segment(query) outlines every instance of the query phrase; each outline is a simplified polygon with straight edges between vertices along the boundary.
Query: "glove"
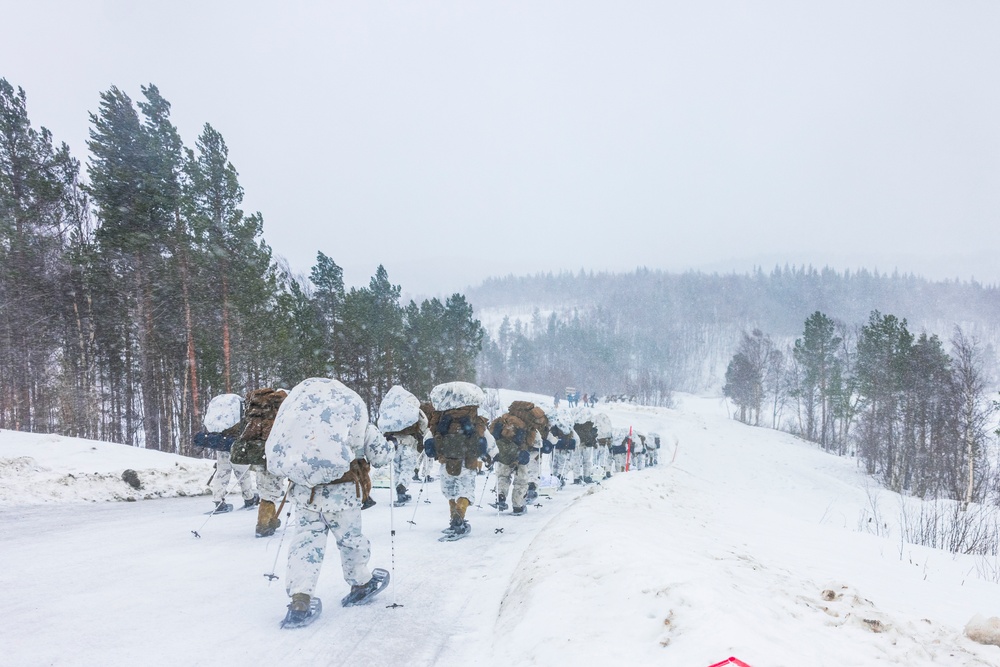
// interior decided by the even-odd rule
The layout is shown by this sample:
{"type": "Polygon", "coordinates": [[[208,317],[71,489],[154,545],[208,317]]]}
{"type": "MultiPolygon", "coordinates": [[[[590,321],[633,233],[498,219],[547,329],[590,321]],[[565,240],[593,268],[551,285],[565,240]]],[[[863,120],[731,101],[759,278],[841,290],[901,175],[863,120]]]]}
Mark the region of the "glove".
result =
{"type": "Polygon", "coordinates": [[[488,454],[484,454],[482,458],[483,462],[485,466],[488,470],[493,468],[494,461],[488,454]]]}
{"type": "Polygon", "coordinates": [[[520,450],[518,453],[518,463],[521,465],[526,465],[530,463],[531,457],[529,450],[520,450]]]}
{"type": "Polygon", "coordinates": [[[479,437],[479,441],[481,456],[485,456],[488,457],[488,440],[484,437],[479,437]]]}
{"type": "Polygon", "coordinates": [[[438,434],[443,435],[448,434],[453,419],[451,415],[446,414],[441,416],[436,429],[438,434]]]}
{"type": "Polygon", "coordinates": [[[514,436],[513,440],[515,444],[519,446],[523,444],[525,440],[526,435],[526,431],[523,429],[517,429],[514,436]]]}
{"type": "Polygon", "coordinates": [[[436,457],[436,450],[434,438],[428,438],[423,444],[424,453],[428,458],[435,459],[436,457]]]}
{"type": "Polygon", "coordinates": [[[541,450],[543,454],[551,454],[553,450],[553,446],[551,442],[547,440],[544,440],[542,445],[541,450]]]}
{"type": "Polygon", "coordinates": [[[475,430],[475,428],[471,421],[468,417],[463,416],[459,421],[462,433],[467,436],[472,435],[475,430]]]}

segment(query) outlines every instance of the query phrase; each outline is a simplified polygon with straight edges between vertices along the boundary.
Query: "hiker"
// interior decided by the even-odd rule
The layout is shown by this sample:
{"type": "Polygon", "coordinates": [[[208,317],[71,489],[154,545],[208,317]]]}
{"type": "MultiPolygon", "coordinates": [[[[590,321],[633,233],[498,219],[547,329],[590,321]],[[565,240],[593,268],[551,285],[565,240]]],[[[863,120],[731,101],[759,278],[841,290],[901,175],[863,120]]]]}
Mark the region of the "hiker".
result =
{"type": "Polygon", "coordinates": [[[245,400],[245,412],[241,431],[232,448],[231,458],[234,463],[247,464],[255,474],[260,498],[255,533],[256,537],[267,537],[273,535],[281,522],[276,508],[285,494],[285,479],[272,473],[267,468],[265,444],[282,403],[288,394],[284,389],[260,388],[249,392],[245,400]]]}
{"type": "Polygon", "coordinates": [[[548,432],[548,421],[545,413],[531,402],[514,400],[506,413],[494,420],[490,426],[490,431],[496,442],[498,451],[494,465],[497,476],[497,500],[490,505],[504,512],[508,507],[507,501],[509,489],[513,515],[524,515],[527,510],[529,485],[537,482],[541,456],[541,435],[548,432]]]}
{"type": "Polygon", "coordinates": [[[231,448],[240,430],[243,408],[242,398],[236,394],[221,394],[213,398],[208,404],[203,422],[204,430],[194,436],[194,441],[197,446],[215,450],[216,454],[215,471],[211,479],[211,487],[216,513],[230,512],[234,507],[225,501],[231,476],[235,471],[244,502],[244,508],[248,509],[259,503],[259,497],[254,490],[253,478],[249,473],[249,465],[234,465],[231,461],[231,448]]]}
{"type": "Polygon", "coordinates": [[[648,465],[651,467],[657,466],[659,462],[659,452],[661,445],[661,436],[657,433],[650,433],[648,436],[647,443],[648,465]]]}
{"type": "Polygon", "coordinates": [[[450,522],[441,541],[451,541],[463,538],[469,534],[471,527],[466,518],[466,512],[475,493],[476,477],[484,462],[490,466],[498,450],[494,439],[488,431],[486,418],[478,414],[478,409],[485,400],[485,394],[478,386],[465,382],[450,382],[435,386],[429,394],[434,411],[429,418],[430,435],[424,442],[424,453],[442,463],[440,472],[442,493],[449,500],[450,522]]]}
{"type": "Polygon", "coordinates": [[[282,627],[297,627],[310,623],[322,608],[315,593],[329,533],[333,533],[340,553],[344,579],[352,588],[340,604],[350,606],[367,601],[387,586],[389,573],[383,569],[369,570],[370,542],[362,533],[362,482],[370,466],[380,467],[391,462],[392,449],[376,426],[369,423],[367,408],[359,395],[335,379],[310,378],[297,385],[288,394],[267,441],[268,471],[288,478],[292,485],[288,495],[296,510],[296,524],[289,550],[285,589],[291,599],[282,627]]]}
{"type": "Polygon", "coordinates": [[[423,451],[423,441],[428,433],[428,416],[421,410],[419,400],[411,393],[398,385],[391,388],[380,403],[378,425],[386,439],[394,444],[393,468],[396,496],[394,505],[401,506],[412,498],[408,492],[409,469],[418,470],[418,445],[423,451]]]}
{"type": "Polygon", "coordinates": [[[574,463],[579,462],[579,471],[574,466],[574,472],[579,474],[573,482],[590,484],[594,483],[593,474],[596,455],[598,446],[597,437],[598,431],[595,425],[593,416],[584,412],[577,416],[577,422],[573,425],[580,444],[576,451],[574,463]]]}
{"type": "Polygon", "coordinates": [[[631,456],[631,467],[637,470],[641,470],[645,468],[646,458],[646,436],[637,431],[633,433],[633,448],[631,456]]]}
{"type": "Polygon", "coordinates": [[[611,477],[614,465],[610,449],[613,439],[613,430],[611,420],[606,414],[598,412],[594,416],[594,423],[597,430],[597,441],[598,445],[596,454],[595,465],[595,474],[606,479],[611,477]]]}
{"type": "Polygon", "coordinates": [[[614,473],[625,472],[626,468],[626,462],[631,446],[631,439],[628,431],[616,431],[611,449],[614,473]]]}
{"type": "Polygon", "coordinates": [[[565,486],[567,477],[572,478],[571,461],[573,451],[577,448],[578,440],[573,430],[572,419],[564,412],[559,412],[553,417],[550,424],[550,434],[549,439],[553,446],[551,464],[552,474],[559,479],[559,489],[565,486]]]}

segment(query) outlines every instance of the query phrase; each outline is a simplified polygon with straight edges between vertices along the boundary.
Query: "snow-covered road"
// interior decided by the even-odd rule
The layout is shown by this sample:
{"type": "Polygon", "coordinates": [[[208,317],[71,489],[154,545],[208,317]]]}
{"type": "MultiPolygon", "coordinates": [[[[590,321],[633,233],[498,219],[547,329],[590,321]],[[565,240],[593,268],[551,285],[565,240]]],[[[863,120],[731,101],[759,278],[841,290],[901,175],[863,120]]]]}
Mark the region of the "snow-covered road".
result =
{"type": "MultiPolygon", "coordinates": [[[[963,635],[963,625],[976,614],[1000,617],[1000,589],[995,562],[906,544],[898,535],[899,497],[873,487],[851,459],[835,457],[789,435],[732,422],[717,399],[682,398],[677,410],[603,405],[616,425],[660,432],[666,444],[663,466],[617,476],[597,487],[568,486],[522,517],[497,516],[485,500],[469,509],[473,535],[455,543],[437,542],[449,514],[437,482],[411,488],[415,501],[390,513],[388,489],[375,489],[376,507],[364,512],[364,528],[373,545],[372,566],[393,570],[395,583],[368,606],[344,609],[337,603],[347,590],[332,541],[317,591],[325,602],[323,616],[306,629],[279,630],[287,599],[283,586],[287,538],[254,538],[255,512],[238,511],[208,518],[209,496],[87,504],[42,490],[30,505],[10,501],[29,492],[27,484],[60,484],[48,473],[0,474],[8,499],[0,524],[0,626],[3,630],[0,665],[287,665],[486,666],[626,664],[704,667],[734,654],[754,667],[903,665],[907,667],[1000,666],[1000,647],[976,644],[963,635]],[[881,507],[888,538],[860,529],[873,501],[881,507]],[[680,443],[677,460],[667,466],[675,439],[680,443]],[[390,520],[396,527],[395,549],[390,541],[390,520]],[[270,583],[264,575],[274,571],[281,579],[270,583]]],[[[22,434],[0,433],[0,464],[26,456],[22,434]]],[[[55,442],[37,450],[50,471],[70,470],[55,451],[73,444],[55,442]]],[[[84,449],[90,471],[103,447],[88,444],[84,449]]],[[[477,501],[493,479],[478,479],[477,501]]],[[[527,396],[503,391],[502,404],[527,396]]],[[[195,465],[182,477],[205,472],[195,465]]]]}

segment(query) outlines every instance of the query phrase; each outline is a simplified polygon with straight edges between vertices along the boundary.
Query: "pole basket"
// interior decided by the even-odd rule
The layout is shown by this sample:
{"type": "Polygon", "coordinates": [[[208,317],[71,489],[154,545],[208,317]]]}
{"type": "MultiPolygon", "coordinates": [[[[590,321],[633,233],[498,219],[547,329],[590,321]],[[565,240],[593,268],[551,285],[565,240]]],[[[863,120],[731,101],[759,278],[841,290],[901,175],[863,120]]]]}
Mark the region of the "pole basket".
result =
{"type": "Polygon", "coordinates": [[[730,657],[722,661],[708,666],[711,667],[723,667],[727,666],[744,667],[750,667],[750,665],[735,657],[730,657]]]}

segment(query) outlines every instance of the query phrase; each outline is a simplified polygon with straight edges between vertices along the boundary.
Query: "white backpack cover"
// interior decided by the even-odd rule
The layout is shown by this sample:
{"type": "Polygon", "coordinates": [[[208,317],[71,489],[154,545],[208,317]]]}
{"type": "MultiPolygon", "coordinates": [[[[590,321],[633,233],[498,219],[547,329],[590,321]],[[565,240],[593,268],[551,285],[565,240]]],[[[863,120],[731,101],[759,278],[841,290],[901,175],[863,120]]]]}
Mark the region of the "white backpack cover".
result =
{"type": "Polygon", "coordinates": [[[310,487],[331,482],[345,475],[357,453],[363,451],[365,434],[368,423],[366,406],[360,396],[337,380],[326,378],[310,378],[295,386],[281,405],[266,443],[267,471],[273,474],[286,477],[295,484],[310,487]]]}
{"type": "Polygon", "coordinates": [[[213,398],[208,404],[203,422],[206,433],[220,433],[240,423],[242,400],[238,394],[221,394],[213,398]]]}
{"type": "Polygon", "coordinates": [[[430,400],[435,410],[444,411],[469,406],[481,406],[485,401],[486,397],[482,389],[472,383],[456,381],[437,385],[433,388],[430,394],[430,400]]]}
{"type": "Polygon", "coordinates": [[[389,390],[380,404],[378,422],[378,426],[382,433],[397,433],[410,427],[420,421],[421,416],[419,400],[411,393],[397,384],[389,390]]]}
{"type": "Polygon", "coordinates": [[[613,437],[612,424],[610,418],[604,413],[599,412],[594,414],[594,424],[598,431],[598,439],[607,439],[613,437]]]}

